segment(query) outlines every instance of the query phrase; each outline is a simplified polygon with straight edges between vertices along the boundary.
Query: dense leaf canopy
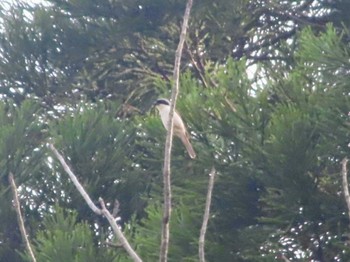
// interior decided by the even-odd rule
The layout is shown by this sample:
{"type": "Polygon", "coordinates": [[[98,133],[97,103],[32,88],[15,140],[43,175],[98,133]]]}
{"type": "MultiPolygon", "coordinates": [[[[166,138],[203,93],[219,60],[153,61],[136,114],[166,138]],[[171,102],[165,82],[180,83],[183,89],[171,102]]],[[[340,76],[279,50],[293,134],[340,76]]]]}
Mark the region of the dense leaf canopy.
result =
{"type": "MultiPolygon", "coordinates": [[[[350,133],[350,59],[348,1],[297,0],[293,1],[206,0],[194,2],[181,68],[181,83],[177,109],[185,121],[198,157],[191,161],[180,141],[175,138],[172,160],[173,214],[170,225],[171,229],[169,261],[198,261],[198,239],[203,215],[209,172],[214,165],[218,173],[214,188],[212,206],[206,241],[206,256],[209,261],[350,261],[349,238],[349,215],[344,198],[340,172],[342,159],[350,155],[349,141],[350,133]]],[[[152,105],[156,97],[169,97],[172,80],[173,62],[186,1],[165,0],[51,0],[37,6],[23,2],[0,4],[0,161],[1,169],[0,198],[0,261],[29,261],[19,231],[8,181],[9,172],[14,174],[19,191],[26,227],[38,261],[131,261],[119,247],[105,218],[96,216],[88,207],[48,148],[47,143],[55,144],[95,203],[102,196],[111,210],[116,199],[120,204],[118,222],[132,245],[145,261],[158,260],[162,214],[162,172],[164,145],[166,132],[152,105]]]]}

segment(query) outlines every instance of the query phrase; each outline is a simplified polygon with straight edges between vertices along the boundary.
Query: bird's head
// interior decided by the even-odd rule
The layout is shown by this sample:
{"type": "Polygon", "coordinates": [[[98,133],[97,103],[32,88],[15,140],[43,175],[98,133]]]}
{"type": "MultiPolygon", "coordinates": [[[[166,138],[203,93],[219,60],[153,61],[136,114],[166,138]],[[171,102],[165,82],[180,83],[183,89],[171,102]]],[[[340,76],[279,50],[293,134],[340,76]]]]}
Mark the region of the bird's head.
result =
{"type": "Polygon", "coordinates": [[[155,105],[156,106],[163,104],[164,105],[170,105],[170,101],[166,99],[162,98],[160,98],[156,100],[155,105]]]}
{"type": "Polygon", "coordinates": [[[159,108],[163,106],[170,106],[170,101],[166,99],[162,98],[159,98],[159,100],[158,98],[154,104],[155,107],[159,108]]]}

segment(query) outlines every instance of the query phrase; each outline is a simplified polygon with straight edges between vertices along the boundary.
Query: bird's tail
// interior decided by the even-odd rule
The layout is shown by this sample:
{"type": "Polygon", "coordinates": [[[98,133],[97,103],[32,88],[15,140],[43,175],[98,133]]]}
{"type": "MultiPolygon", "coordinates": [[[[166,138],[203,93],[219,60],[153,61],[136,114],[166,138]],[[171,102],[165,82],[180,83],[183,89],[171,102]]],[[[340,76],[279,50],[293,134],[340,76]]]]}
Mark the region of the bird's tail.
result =
{"type": "Polygon", "coordinates": [[[180,138],[186,149],[189,155],[192,159],[196,158],[196,154],[190,142],[187,134],[183,135],[181,135],[180,138]]]}

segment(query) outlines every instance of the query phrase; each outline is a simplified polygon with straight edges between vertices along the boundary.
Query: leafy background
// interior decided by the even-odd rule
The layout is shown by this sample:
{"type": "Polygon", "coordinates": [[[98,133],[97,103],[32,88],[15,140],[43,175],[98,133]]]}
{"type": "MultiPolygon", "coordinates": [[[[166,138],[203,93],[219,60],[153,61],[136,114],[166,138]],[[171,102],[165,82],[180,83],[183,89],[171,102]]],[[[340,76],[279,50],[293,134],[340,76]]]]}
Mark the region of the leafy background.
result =
{"type": "MultiPolygon", "coordinates": [[[[219,173],[214,187],[212,207],[206,242],[207,261],[282,261],[286,258],[292,261],[349,261],[349,218],[341,188],[340,161],[349,154],[349,78],[350,62],[348,1],[279,1],[218,0],[194,2],[181,70],[181,87],[177,107],[188,127],[198,159],[190,160],[180,141],[175,139],[172,161],[173,209],[169,261],[197,261],[198,239],[204,208],[209,172],[214,165],[219,173]]],[[[20,2],[0,4],[0,166],[0,261],[29,261],[20,236],[7,179],[10,172],[14,173],[19,192],[26,225],[38,261],[130,261],[124,251],[109,244],[118,242],[112,235],[106,220],[93,214],[71,183],[62,168],[46,146],[51,141],[63,154],[93,200],[103,197],[111,209],[116,198],[120,203],[119,223],[130,241],[145,262],[158,260],[162,211],[162,171],[165,131],[152,105],[156,97],[168,97],[172,83],[172,68],[185,2],[173,0],[94,1],[78,0],[50,0],[37,5],[20,2]]]]}

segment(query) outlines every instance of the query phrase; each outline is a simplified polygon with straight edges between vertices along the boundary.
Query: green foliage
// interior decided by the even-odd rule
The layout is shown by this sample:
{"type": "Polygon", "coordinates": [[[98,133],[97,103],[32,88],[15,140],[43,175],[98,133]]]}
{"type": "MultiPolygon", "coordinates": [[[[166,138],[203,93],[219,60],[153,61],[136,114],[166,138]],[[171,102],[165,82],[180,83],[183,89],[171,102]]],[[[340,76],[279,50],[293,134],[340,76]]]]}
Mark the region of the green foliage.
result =
{"type": "Polygon", "coordinates": [[[0,154],[1,160],[0,165],[3,167],[2,172],[2,176],[6,176],[9,172],[13,172],[17,171],[18,175],[26,171],[27,166],[29,159],[32,155],[36,156],[34,150],[39,147],[38,140],[41,136],[42,125],[38,120],[38,112],[39,106],[29,101],[25,101],[19,108],[7,103],[1,103],[0,114],[0,122],[2,127],[0,133],[0,154]]]}
{"type": "MultiPolygon", "coordinates": [[[[14,211],[11,208],[12,195],[9,189],[8,176],[10,172],[13,173],[18,185],[22,185],[32,179],[41,167],[43,154],[40,149],[42,148],[39,141],[42,137],[42,130],[43,126],[39,119],[39,108],[37,104],[30,101],[25,101],[21,106],[17,107],[5,102],[0,103],[0,159],[1,172],[0,195],[1,199],[0,203],[0,227],[1,229],[0,240],[3,244],[0,248],[0,257],[9,259],[11,261],[20,261],[18,255],[13,251],[19,247],[21,242],[15,215],[14,211]]],[[[27,212],[33,214],[35,217],[35,213],[27,212]]]]}
{"type": "Polygon", "coordinates": [[[36,233],[34,251],[37,261],[50,261],[54,262],[65,261],[79,262],[100,261],[113,261],[113,257],[107,249],[102,247],[98,247],[94,241],[93,232],[87,222],[77,223],[77,212],[56,207],[54,213],[50,214],[46,214],[42,222],[42,229],[36,233]]]}
{"type": "Polygon", "coordinates": [[[327,31],[317,36],[310,30],[306,30],[302,33],[300,50],[298,56],[300,61],[297,67],[284,78],[280,77],[271,87],[274,93],[272,103],[267,110],[271,112],[266,130],[266,138],[263,151],[266,155],[267,162],[261,167],[264,176],[265,192],[260,199],[262,206],[263,215],[259,220],[265,224],[279,228],[283,233],[277,230],[273,233],[274,237],[278,236],[276,246],[271,242],[265,243],[267,252],[276,254],[280,252],[285,254],[289,257],[295,257],[299,249],[310,253],[303,256],[319,260],[332,260],[336,257],[341,257],[346,260],[348,256],[344,243],[340,240],[342,232],[346,230],[344,213],[340,211],[344,209],[344,200],[338,194],[340,188],[339,163],[342,158],[349,153],[347,137],[350,131],[345,127],[348,120],[349,102],[346,93],[348,88],[347,81],[348,76],[340,73],[345,64],[338,60],[343,60],[347,53],[333,28],[329,26],[327,31]],[[339,252],[339,248],[333,248],[333,244],[344,247],[344,253],[339,252]],[[336,82],[332,82],[334,75],[339,73],[336,82]],[[289,246],[296,247],[287,251],[289,246]]]}
{"type": "MultiPolygon", "coordinates": [[[[6,88],[0,92],[20,104],[27,95],[35,96],[51,109],[60,103],[75,104],[76,99],[83,97],[95,102],[103,98],[132,103],[143,111],[149,109],[148,99],[153,100],[157,95],[154,89],[154,79],[158,77],[170,81],[171,77],[175,50],[180,30],[180,21],[186,4],[180,0],[109,1],[105,0],[89,1],[48,0],[50,5],[31,6],[23,2],[18,2],[10,8],[2,8],[0,15],[3,30],[0,34],[1,54],[3,58],[0,63],[0,84],[6,88]],[[10,92],[10,87],[16,90],[10,92]]],[[[263,1],[254,2],[243,0],[219,0],[195,2],[192,10],[187,44],[183,66],[195,75],[208,87],[214,84],[207,78],[205,69],[212,63],[224,64],[228,58],[241,59],[246,56],[251,63],[264,62],[270,67],[277,68],[282,64],[288,66],[292,64],[291,58],[294,51],[295,33],[306,25],[314,24],[317,29],[324,25],[333,10],[340,11],[338,7],[330,6],[325,3],[315,6],[308,2],[304,4],[298,0],[285,2],[280,4],[263,1]],[[291,15],[286,15],[285,10],[294,10],[291,15]],[[324,5],[330,9],[325,11],[324,5]]]]}
{"type": "MultiPolygon", "coordinates": [[[[248,133],[252,134],[256,129],[251,122],[238,122],[242,118],[257,110],[249,108],[256,99],[249,95],[252,91],[250,83],[245,74],[244,62],[239,63],[228,61],[227,66],[215,70],[218,77],[219,87],[215,89],[203,89],[190,73],[184,74],[181,80],[181,87],[183,91],[180,95],[177,107],[192,134],[192,142],[198,154],[198,158],[194,162],[188,158],[181,143],[175,138],[174,142],[172,170],[173,200],[174,215],[171,224],[171,247],[169,256],[172,261],[197,261],[197,245],[203,212],[208,180],[208,173],[213,165],[217,168],[219,175],[215,185],[213,205],[213,216],[210,221],[209,232],[207,242],[208,259],[212,260],[229,261],[238,257],[234,254],[242,247],[240,238],[244,239],[244,234],[240,234],[240,228],[256,222],[255,216],[260,212],[256,206],[258,194],[256,189],[259,183],[256,179],[256,175],[242,155],[243,150],[252,151],[243,147],[246,142],[243,138],[248,133]],[[233,98],[237,95],[247,103],[243,105],[233,98]],[[237,107],[237,112],[230,108],[233,104],[237,107]]],[[[151,171],[158,170],[157,179],[151,193],[152,198],[148,201],[149,205],[146,209],[146,216],[139,225],[135,224],[135,242],[138,249],[146,260],[153,261],[159,253],[150,250],[158,250],[160,232],[161,212],[159,204],[162,198],[162,193],[160,187],[160,168],[163,162],[155,159],[162,158],[162,152],[164,143],[165,131],[159,120],[151,116],[143,121],[142,128],[142,133],[148,134],[152,139],[141,142],[148,151],[155,150],[156,154],[148,153],[142,158],[136,158],[141,167],[151,171]]],[[[260,143],[257,137],[252,136],[249,140],[250,145],[260,143]]]]}
{"type": "MultiPolygon", "coordinates": [[[[53,140],[58,149],[65,155],[78,178],[92,198],[96,200],[101,196],[109,203],[114,203],[115,199],[119,199],[123,207],[120,215],[127,220],[135,212],[141,215],[144,202],[140,197],[148,183],[146,179],[141,179],[140,173],[133,171],[138,169],[134,161],[134,149],[133,140],[136,138],[135,129],[132,128],[135,124],[114,117],[114,111],[112,106],[109,110],[104,104],[89,105],[80,104],[72,113],[67,112],[66,116],[55,122],[49,127],[53,136],[53,140]]],[[[63,192],[61,200],[67,204],[72,208],[76,208],[83,217],[88,216],[94,222],[95,216],[87,206],[80,195],[69,181],[69,180],[62,168],[55,163],[57,170],[60,174],[60,187],[63,192]]]]}
{"type": "MultiPolygon", "coordinates": [[[[323,9],[328,4],[321,1],[315,6],[299,1],[276,3],[261,1],[202,1],[194,4],[181,75],[181,87],[177,107],[187,126],[198,158],[190,160],[180,140],[175,137],[172,158],[172,177],[173,215],[171,219],[170,261],[197,261],[197,247],[208,181],[207,175],[214,165],[218,173],[215,185],[206,241],[206,256],[208,261],[272,261],[284,256],[291,260],[310,261],[348,261],[349,255],[346,239],[348,232],[347,210],[342,196],[339,172],[341,159],[349,154],[349,58],[348,33],[330,25],[323,28],[324,21],[334,14],[323,9]],[[261,62],[254,78],[246,65],[261,62]],[[300,32],[296,30],[311,22],[319,25],[300,32]],[[324,16],[312,16],[309,9],[318,9],[324,16]]],[[[23,250],[8,188],[7,174],[13,172],[17,182],[26,225],[39,261],[131,261],[123,249],[106,248],[102,243],[107,239],[117,244],[105,218],[94,215],[69,180],[59,163],[45,147],[49,140],[61,152],[93,200],[103,197],[110,209],[116,199],[120,202],[119,223],[145,262],[158,260],[162,214],[162,173],[165,131],[157,113],[152,109],[148,112],[156,95],[169,97],[173,59],[179,32],[179,26],[185,3],[181,1],[86,1],[51,0],[51,6],[30,7],[21,3],[1,12],[0,61],[0,163],[1,167],[0,204],[0,261],[24,261],[17,253],[23,250]]]]}
{"type": "MultiPolygon", "coordinates": [[[[177,203],[175,208],[172,210],[171,225],[171,235],[170,242],[172,243],[169,250],[169,261],[197,261],[198,240],[197,235],[200,228],[201,214],[197,212],[195,206],[187,206],[182,203],[177,203]]],[[[162,219],[162,208],[160,202],[154,201],[146,208],[147,218],[140,221],[141,222],[133,221],[129,226],[133,233],[131,235],[135,242],[136,250],[145,261],[153,261],[158,259],[159,253],[159,245],[161,240],[160,227],[162,219]]],[[[125,254],[118,256],[118,261],[129,261],[125,255],[125,254]]],[[[128,236],[132,232],[126,231],[128,236]]]]}

